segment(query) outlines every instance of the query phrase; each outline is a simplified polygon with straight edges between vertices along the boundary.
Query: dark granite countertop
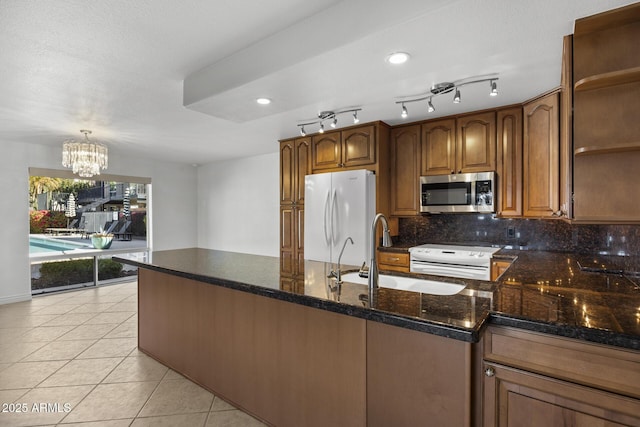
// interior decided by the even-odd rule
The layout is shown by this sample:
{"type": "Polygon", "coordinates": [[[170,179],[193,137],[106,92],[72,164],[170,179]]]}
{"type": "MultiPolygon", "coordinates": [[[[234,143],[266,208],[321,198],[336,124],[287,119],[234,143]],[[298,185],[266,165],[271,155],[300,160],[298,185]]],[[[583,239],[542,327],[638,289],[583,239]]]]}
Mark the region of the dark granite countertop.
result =
{"type": "MultiPolygon", "coordinates": [[[[384,288],[379,288],[375,310],[369,308],[366,298],[368,286],[345,282],[339,287],[335,287],[333,281],[327,278],[331,267],[329,263],[304,260],[304,266],[296,266],[301,273],[296,276],[280,275],[280,258],[194,248],[152,252],[144,262],[123,257],[113,257],[116,261],[178,276],[317,308],[469,342],[478,342],[480,331],[491,309],[495,283],[465,279],[466,288],[454,296],[438,296],[384,288]]],[[[459,279],[423,275],[422,277],[445,282],[461,283],[459,279]]],[[[359,266],[343,266],[343,270],[357,270],[359,266]]]]}
{"type": "MultiPolygon", "coordinates": [[[[299,276],[280,275],[280,258],[193,248],[152,252],[146,261],[130,260],[124,257],[113,257],[117,261],[200,281],[291,302],[465,341],[476,342],[483,327],[488,323],[502,325],[638,350],[640,346],[640,287],[632,279],[622,275],[581,271],[577,260],[585,257],[572,254],[537,251],[500,250],[493,257],[514,262],[496,283],[431,276],[420,276],[429,279],[453,282],[464,281],[468,286],[460,293],[453,296],[438,296],[381,288],[378,293],[377,306],[372,310],[363,298],[367,293],[367,286],[345,283],[338,289],[328,277],[330,264],[305,260],[304,266],[298,266],[299,276]]],[[[384,248],[388,251],[407,251],[406,247],[384,248]]]]}

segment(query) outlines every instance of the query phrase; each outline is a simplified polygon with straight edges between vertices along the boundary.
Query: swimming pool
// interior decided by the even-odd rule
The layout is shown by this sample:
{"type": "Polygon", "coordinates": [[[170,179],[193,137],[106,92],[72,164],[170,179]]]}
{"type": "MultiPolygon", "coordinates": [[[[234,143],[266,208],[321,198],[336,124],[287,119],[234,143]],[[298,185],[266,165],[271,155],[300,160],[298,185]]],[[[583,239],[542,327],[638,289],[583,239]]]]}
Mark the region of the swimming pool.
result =
{"type": "Polygon", "coordinates": [[[76,249],[86,249],[91,248],[91,245],[87,244],[66,241],[53,238],[29,236],[29,253],[32,254],[36,253],[68,251],[76,249]]]}

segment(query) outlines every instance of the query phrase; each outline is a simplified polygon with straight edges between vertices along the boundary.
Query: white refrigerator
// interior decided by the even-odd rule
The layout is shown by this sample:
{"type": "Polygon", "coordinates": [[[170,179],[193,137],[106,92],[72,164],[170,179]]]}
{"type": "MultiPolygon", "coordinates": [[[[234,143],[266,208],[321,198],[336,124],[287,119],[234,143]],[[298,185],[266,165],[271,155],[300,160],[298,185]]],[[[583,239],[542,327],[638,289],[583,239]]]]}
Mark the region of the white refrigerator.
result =
{"type": "Polygon", "coordinates": [[[308,175],[305,176],[304,246],[304,259],[337,263],[339,254],[348,237],[352,237],[353,243],[347,243],[340,263],[358,266],[368,260],[370,227],[375,214],[375,176],[373,172],[362,169],[358,170],[308,175]]]}

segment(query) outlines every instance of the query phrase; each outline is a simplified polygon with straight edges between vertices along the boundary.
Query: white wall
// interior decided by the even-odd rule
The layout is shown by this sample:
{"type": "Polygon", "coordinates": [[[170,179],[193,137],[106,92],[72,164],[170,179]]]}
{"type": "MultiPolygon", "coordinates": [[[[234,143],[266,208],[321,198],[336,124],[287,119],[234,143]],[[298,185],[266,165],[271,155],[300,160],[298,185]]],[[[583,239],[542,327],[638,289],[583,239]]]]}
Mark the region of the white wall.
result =
{"type": "Polygon", "coordinates": [[[198,247],[279,257],[279,154],[275,153],[204,165],[198,168],[198,247]]]}
{"type": "MultiPolygon", "coordinates": [[[[57,147],[1,141],[2,153],[0,160],[0,186],[2,193],[0,200],[0,210],[2,217],[0,252],[0,304],[29,299],[31,297],[28,238],[29,228],[28,208],[28,167],[55,169],[61,169],[61,145],[57,147]]],[[[110,151],[108,174],[147,177],[152,179],[152,220],[153,250],[193,247],[197,245],[197,225],[196,200],[197,176],[195,168],[189,165],[150,161],[140,157],[124,156],[110,151]]]]}

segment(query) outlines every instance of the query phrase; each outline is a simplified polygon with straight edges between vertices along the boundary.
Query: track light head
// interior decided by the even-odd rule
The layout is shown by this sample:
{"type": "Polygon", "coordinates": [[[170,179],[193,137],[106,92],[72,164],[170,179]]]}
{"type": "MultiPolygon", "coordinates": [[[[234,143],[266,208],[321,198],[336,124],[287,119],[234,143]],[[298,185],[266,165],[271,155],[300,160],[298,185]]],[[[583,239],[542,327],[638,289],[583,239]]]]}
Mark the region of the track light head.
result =
{"type": "Polygon", "coordinates": [[[428,109],[427,109],[429,113],[430,113],[435,111],[435,108],[432,103],[432,98],[430,97],[428,101],[428,109]]]}
{"type": "Polygon", "coordinates": [[[454,96],[453,103],[457,103],[456,104],[461,102],[461,97],[460,92],[458,88],[456,88],[456,91],[454,96]]]}
{"type": "Polygon", "coordinates": [[[300,132],[301,136],[304,136],[302,137],[306,136],[306,133],[304,129],[304,126],[301,126],[300,128],[300,132]]]}
{"type": "Polygon", "coordinates": [[[495,80],[491,80],[490,83],[490,88],[491,88],[490,92],[490,96],[496,96],[498,95],[497,84],[495,80]]]}
{"type": "Polygon", "coordinates": [[[402,107],[401,117],[404,119],[406,119],[408,116],[408,112],[406,107],[403,102],[402,107]]]}
{"type": "Polygon", "coordinates": [[[355,124],[359,123],[360,120],[359,119],[357,116],[357,111],[354,111],[353,116],[353,123],[355,124]]]}
{"type": "Polygon", "coordinates": [[[320,123],[319,133],[322,133],[320,134],[324,133],[324,124],[322,123],[320,123]]]}
{"type": "Polygon", "coordinates": [[[337,124],[337,119],[334,115],[334,118],[331,124],[332,129],[333,128],[336,128],[337,124]]]}

